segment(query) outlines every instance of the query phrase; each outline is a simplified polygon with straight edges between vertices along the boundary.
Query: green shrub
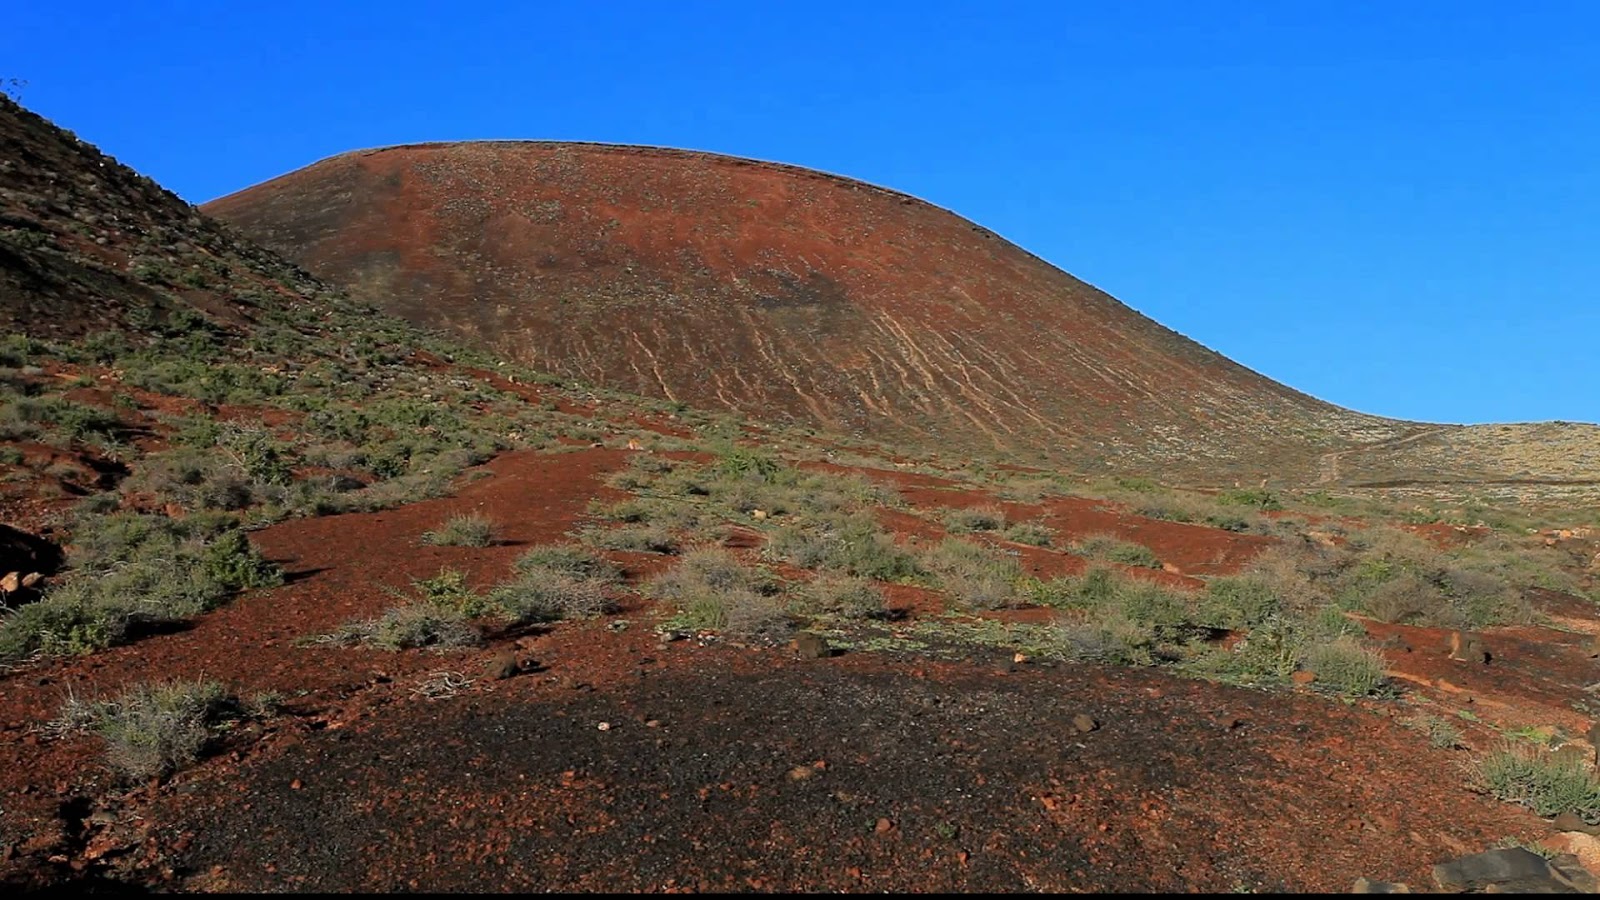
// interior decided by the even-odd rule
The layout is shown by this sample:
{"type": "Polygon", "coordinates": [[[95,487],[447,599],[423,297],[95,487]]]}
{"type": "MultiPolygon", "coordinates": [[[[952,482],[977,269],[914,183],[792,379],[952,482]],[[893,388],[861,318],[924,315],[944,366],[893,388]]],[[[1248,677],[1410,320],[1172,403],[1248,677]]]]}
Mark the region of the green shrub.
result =
{"type": "Polygon", "coordinates": [[[778,460],[763,452],[743,447],[733,447],[722,453],[715,464],[716,471],[723,476],[734,478],[747,478],[763,482],[773,482],[783,468],[778,460]]]}
{"type": "Polygon", "coordinates": [[[1576,814],[1591,823],[1600,822],[1600,778],[1581,760],[1565,755],[1556,755],[1528,745],[1510,744],[1488,755],[1479,766],[1478,777],[1484,789],[1498,799],[1526,806],[1539,816],[1550,817],[1569,812],[1576,814]]]}
{"type": "Polygon", "coordinates": [[[1124,565],[1151,568],[1161,568],[1161,563],[1153,551],[1144,546],[1124,540],[1108,534],[1096,534],[1086,536],[1073,544],[1071,549],[1075,553],[1089,559],[1112,562],[1124,565]]]}
{"type": "Polygon", "coordinates": [[[607,584],[620,583],[622,573],[620,568],[583,547],[569,544],[552,544],[532,548],[519,557],[513,566],[518,572],[546,569],[607,584]]]}
{"type": "Polygon", "coordinates": [[[949,597],[960,606],[971,609],[997,609],[1019,605],[1022,601],[1022,593],[1019,587],[1025,576],[1019,561],[1015,558],[961,539],[947,538],[923,556],[926,567],[938,576],[949,597]]]}
{"type": "Polygon", "coordinates": [[[1333,639],[1312,644],[1304,652],[1304,666],[1317,676],[1317,686],[1329,688],[1347,696],[1362,697],[1377,693],[1386,683],[1386,663],[1381,653],[1367,646],[1358,638],[1352,635],[1341,635],[1333,639]]]}
{"type": "Polygon", "coordinates": [[[420,540],[427,545],[468,547],[481,548],[491,546],[495,539],[495,527],[493,522],[482,514],[473,513],[454,516],[444,522],[438,529],[425,532],[420,540]]]}
{"type": "Polygon", "coordinates": [[[489,612],[491,606],[487,598],[470,588],[464,572],[446,567],[441,569],[433,578],[412,580],[412,590],[418,601],[441,611],[465,618],[476,618],[489,612]]]}
{"type": "Polygon", "coordinates": [[[415,602],[389,609],[377,618],[348,624],[318,641],[339,646],[361,644],[392,651],[417,648],[447,649],[475,646],[481,643],[481,636],[462,613],[427,602],[415,602]]]}
{"type": "Polygon", "coordinates": [[[546,622],[572,618],[587,618],[614,612],[618,605],[610,599],[609,590],[621,581],[621,571],[608,561],[598,558],[584,548],[570,545],[548,545],[531,549],[516,561],[514,578],[497,586],[490,595],[495,606],[515,623],[546,622]]]}
{"type": "Polygon", "coordinates": [[[1463,736],[1461,730],[1448,720],[1436,715],[1426,715],[1408,724],[1421,730],[1427,735],[1431,748],[1448,750],[1457,749],[1463,746],[1463,736]]]}
{"type": "Polygon", "coordinates": [[[1004,530],[1007,524],[1006,516],[1003,509],[997,506],[991,505],[979,507],[951,510],[944,518],[944,523],[948,532],[952,534],[965,534],[977,532],[994,532],[1004,530]]]}
{"type": "Polygon", "coordinates": [[[239,590],[281,584],[281,571],[261,557],[231,516],[195,514],[179,521],[159,516],[121,513],[84,520],[77,526],[68,559],[69,575],[38,601],[21,608],[0,626],[0,660],[14,660],[36,653],[51,655],[83,653],[126,641],[144,629],[183,620],[213,608],[239,590]]]}
{"type": "Polygon", "coordinates": [[[1036,523],[1023,522],[1010,524],[1005,529],[1003,535],[1005,539],[1015,542],[1040,547],[1048,547],[1053,539],[1054,531],[1046,526],[1036,523]]]}
{"type": "Polygon", "coordinates": [[[165,776],[198,760],[217,726],[223,721],[233,703],[220,683],[205,681],[173,681],[139,685],[110,701],[94,702],[69,701],[55,727],[61,730],[83,730],[95,734],[105,743],[108,761],[115,770],[135,781],[165,776]]]}
{"type": "Polygon", "coordinates": [[[688,552],[676,567],[652,580],[646,587],[651,596],[674,603],[680,611],[676,621],[684,627],[753,636],[777,636],[788,632],[793,626],[779,594],[779,583],[767,573],[745,565],[726,551],[715,548],[704,548],[688,552]]]}
{"type": "Polygon", "coordinates": [[[1227,506],[1244,506],[1263,511],[1277,511],[1283,508],[1282,504],[1275,494],[1265,489],[1234,489],[1221,492],[1216,498],[1217,503],[1227,506]]]}
{"type": "Polygon", "coordinates": [[[848,619],[881,619],[888,616],[883,592],[869,579],[831,574],[821,574],[801,590],[801,608],[806,611],[826,614],[848,619]]]}
{"type": "Polygon", "coordinates": [[[925,572],[916,557],[902,549],[890,534],[882,531],[869,514],[825,518],[808,526],[789,525],[777,529],[769,539],[764,552],[771,558],[783,560],[804,568],[822,568],[880,581],[905,582],[921,576],[925,572]]]}

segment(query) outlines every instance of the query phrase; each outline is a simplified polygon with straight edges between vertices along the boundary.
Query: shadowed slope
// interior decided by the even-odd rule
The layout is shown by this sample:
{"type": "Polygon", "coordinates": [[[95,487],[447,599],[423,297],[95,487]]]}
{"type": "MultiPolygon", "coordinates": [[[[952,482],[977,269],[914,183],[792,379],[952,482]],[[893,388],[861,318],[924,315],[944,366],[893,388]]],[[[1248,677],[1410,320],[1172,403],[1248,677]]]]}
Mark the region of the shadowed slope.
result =
{"type": "Polygon", "coordinates": [[[633,392],[918,445],[1004,451],[1017,458],[1115,466],[1175,466],[1221,478],[1314,472],[1314,453],[1405,434],[1404,424],[1366,417],[1324,403],[1256,374],[1138,314],[1109,296],[966,220],[907,195],[799,168],[674,150],[537,142],[412,145],[341,155],[206,205],[205,209],[367,300],[421,323],[449,328],[528,364],[633,392]]]}
{"type": "Polygon", "coordinates": [[[240,240],[177,196],[43,118],[0,95],[0,331],[59,339],[108,330],[142,333],[193,328],[198,316],[224,333],[246,332],[263,308],[301,303],[322,287],[286,261],[252,243],[240,240]]]}

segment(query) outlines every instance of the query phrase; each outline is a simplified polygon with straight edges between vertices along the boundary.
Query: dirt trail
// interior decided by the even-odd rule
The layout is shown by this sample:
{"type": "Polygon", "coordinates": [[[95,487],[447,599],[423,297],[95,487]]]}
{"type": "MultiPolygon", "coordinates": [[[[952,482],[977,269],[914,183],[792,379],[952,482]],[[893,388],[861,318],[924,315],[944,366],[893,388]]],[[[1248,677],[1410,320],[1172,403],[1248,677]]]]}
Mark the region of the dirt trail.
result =
{"type": "Polygon", "coordinates": [[[1335,483],[1341,480],[1341,462],[1344,456],[1353,453],[1378,452],[1394,449],[1446,431],[1446,428],[1430,428],[1398,439],[1360,446],[1322,454],[1318,461],[1318,485],[1335,483]]]}

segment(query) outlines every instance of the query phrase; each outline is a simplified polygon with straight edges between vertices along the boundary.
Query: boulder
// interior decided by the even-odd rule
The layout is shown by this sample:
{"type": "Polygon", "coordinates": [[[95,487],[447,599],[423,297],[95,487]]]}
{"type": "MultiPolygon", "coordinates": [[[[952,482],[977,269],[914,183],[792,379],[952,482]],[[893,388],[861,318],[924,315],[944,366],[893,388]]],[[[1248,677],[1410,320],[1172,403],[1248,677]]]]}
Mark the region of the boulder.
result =
{"type": "Polygon", "coordinates": [[[1511,847],[1469,855],[1433,866],[1433,875],[1440,890],[1455,892],[1476,891],[1550,893],[1575,892],[1575,888],[1559,878],[1544,857],[1521,847],[1511,847]]]}

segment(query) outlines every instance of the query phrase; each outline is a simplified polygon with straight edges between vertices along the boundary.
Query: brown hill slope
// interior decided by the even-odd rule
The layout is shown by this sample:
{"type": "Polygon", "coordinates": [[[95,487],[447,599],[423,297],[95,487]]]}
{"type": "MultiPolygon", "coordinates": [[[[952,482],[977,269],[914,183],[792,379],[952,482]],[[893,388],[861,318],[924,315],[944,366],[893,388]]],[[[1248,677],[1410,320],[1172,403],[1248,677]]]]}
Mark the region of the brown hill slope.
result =
{"type": "Polygon", "coordinates": [[[1175,333],[981,227],[916,198],[863,183],[795,167],[675,150],[540,142],[487,142],[416,145],[344,154],[205,205],[205,209],[360,297],[420,323],[446,327],[525,363],[631,392],[810,424],[910,445],[1006,451],[1016,459],[1187,470],[1214,477],[1313,476],[1316,454],[1408,433],[1408,424],[1354,414],[1275,383],[1175,333]]]}
{"type": "Polygon", "coordinates": [[[164,188],[43,118],[0,95],[0,330],[37,337],[70,338],[108,329],[136,334],[169,327],[180,330],[194,324],[196,314],[223,332],[241,333],[267,307],[297,304],[322,287],[287,261],[239,238],[164,188]]]}

